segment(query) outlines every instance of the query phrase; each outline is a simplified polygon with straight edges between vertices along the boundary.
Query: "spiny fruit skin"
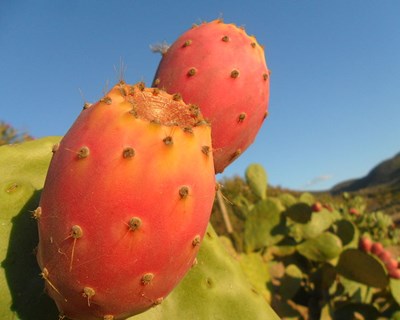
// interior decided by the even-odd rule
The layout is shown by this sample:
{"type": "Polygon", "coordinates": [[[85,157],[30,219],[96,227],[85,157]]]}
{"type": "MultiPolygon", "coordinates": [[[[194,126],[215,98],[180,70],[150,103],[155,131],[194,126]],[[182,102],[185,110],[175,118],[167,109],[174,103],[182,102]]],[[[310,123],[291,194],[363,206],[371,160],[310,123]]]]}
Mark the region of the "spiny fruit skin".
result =
{"type": "Polygon", "coordinates": [[[267,114],[269,98],[269,71],[267,67],[263,48],[253,36],[248,36],[244,30],[232,24],[226,24],[219,20],[215,20],[195,27],[181,35],[163,55],[154,79],[153,86],[164,89],[171,93],[179,93],[187,103],[191,103],[199,106],[202,113],[211,122],[215,172],[219,173],[246,150],[253,142],[267,114]]]}
{"type": "Polygon", "coordinates": [[[206,146],[211,148],[211,129],[198,114],[194,114],[183,101],[176,101],[164,91],[146,88],[141,84],[130,86],[121,82],[96,104],[84,109],[60,143],[53,156],[46,179],[40,202],[38,260],[48,293],[55,301],[61,314],[71,319],[124,319],[160,303],[179,282],[193,264],[208,223],[215,192],[215,179],[212,154],[206,154],[202,151],[206,146]]]}

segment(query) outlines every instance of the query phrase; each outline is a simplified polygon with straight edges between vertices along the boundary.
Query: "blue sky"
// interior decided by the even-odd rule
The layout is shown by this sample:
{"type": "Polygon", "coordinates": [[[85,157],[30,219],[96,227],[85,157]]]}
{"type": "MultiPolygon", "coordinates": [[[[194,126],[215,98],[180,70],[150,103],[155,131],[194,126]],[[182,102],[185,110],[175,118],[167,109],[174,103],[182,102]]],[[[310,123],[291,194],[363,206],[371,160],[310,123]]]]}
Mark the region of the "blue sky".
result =
{"type": "Polygon", "coordinates": [[[310,0],[298,1],[275,0],[243,1],[222,0],[182,1],[169,1],[31,0],[5,0],[0,2],[0,118],[20,129],[29,131],[35,137],[64,134],[79,114],[84,101],[96,101],[119,79],[116,70],[122,60],[126,66],[125,79],[129,84],[143,80],[150,85],[161,56],[151,53],[150,45],[166,41],[171,43],[194,23],[212,20],[222,16],[226,22],[244,26],[249,34],[254,34],[260,43],[265,45],[268,66],[272,71],[269,116],[252,146],[223,173],[227,176],[242,175],[248,164],[256,162],[265,166],[271,184],[289,188],[315,190],[328,188],[343,180],[364,175],[377,163],[400,152],[400,1],[343,0],[333,1],[310,0]]]}

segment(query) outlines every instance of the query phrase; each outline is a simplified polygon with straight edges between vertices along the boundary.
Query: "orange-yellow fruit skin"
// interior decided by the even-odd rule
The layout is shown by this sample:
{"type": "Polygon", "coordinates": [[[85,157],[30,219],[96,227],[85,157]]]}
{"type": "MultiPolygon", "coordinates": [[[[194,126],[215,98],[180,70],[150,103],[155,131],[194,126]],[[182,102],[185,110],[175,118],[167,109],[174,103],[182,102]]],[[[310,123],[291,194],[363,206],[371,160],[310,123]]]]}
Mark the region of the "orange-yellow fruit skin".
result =
{"type": "MultiPolygon", "coordinates": [[[[101,100],[82,112],[61,142],[52,159],[40,201],[41,215],[39,220],[39,244],[37,257],[49,295],[55,300],[61,313],[72,319],[101,319],[110,314],[116,319],[122,319],[141,312],[161,302],[183,277],[192,265],[200,246],[193,244],[194,239],[203,238],[211,211],[215,190],[215,180],[212,153],[206,154],[201,150],[203,146],[211,146],[210,126],[202,124],[195,125],[189,130],[180,123],[168,126],[158,123],[163,117],[149,120],[134,115],[133,109],[141,108],[135,102],[151,101],[147,106],[157,105],[157,98],[150,95],[150,89],[139,90],[137,86],[117,85],[101,100]],[[71,232],[73,226],[79,226],[82,232],[79,237],[71,232]],[[166,143],[167,136],[171,138],[171,143],[166,143]],[[128,94],[133,87],[135,94],[128,94]],[[140,221],[136,225],[130,221],[140,221]]],[[[165,93],[159,93],[165,98],[162,103],[171,98],[165,93]]]]}

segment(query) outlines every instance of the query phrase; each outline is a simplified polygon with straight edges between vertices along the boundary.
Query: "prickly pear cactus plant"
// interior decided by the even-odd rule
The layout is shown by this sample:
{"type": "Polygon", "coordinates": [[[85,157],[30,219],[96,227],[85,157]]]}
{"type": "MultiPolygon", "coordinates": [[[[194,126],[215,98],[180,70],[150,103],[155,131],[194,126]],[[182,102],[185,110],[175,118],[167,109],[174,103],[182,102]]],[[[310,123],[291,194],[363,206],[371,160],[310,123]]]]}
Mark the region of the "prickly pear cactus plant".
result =
{"type": "MultiPolygon", "coordinates": [[[[225,191],[233,196],[231,214],[240,218],[243,228],[236,228],[235,239],[243,239],[245,252],[241,252],[238,246],[233,254],[241,257],[243,268],[250,281],[256,281],[270,290],[272,306],[281,318],[302,319],[394,319],[400,307],[400,298],[399,229],[395,227],[391,218],[382,212],[365,212],[365,206],[361,197],[352,198],[347,194],[343,203],[326,203],[310,193],[304,193],[297,196],[282,193],[276,197],[269,196],[261,199],[258,184],[265,180],[258,165],[252,165],[245,171],[245,179],[240,186],[241,194],[228,189],[230,184],[226,184],[225,191]],[[262,174],[249,174],[255,167],[262,174]]],[[[231,248],[239,241],[231,243],[231,248]]]]}
{"type": "MultiPolygon", "coordinates": [[[[60,141],[60,137],[49,137],[17,145],[0,147],[0,174],[2,181],[0,198],[1,220],[0,246],[1,262],[0,285],[1,298],[0,303],[0,318],[6,320],[37,320],[52,320],[58,318],[58,311],[55,304],[45,292],[43,280],[40,276],[40,269],[35,259],[34,251],[38,241],[37,224],[33,216],[38,205],[41,191],[52,154],[52,147],[60,141]]],[[[148,311],[131,319],[161,320],[166,319],[192,319],[196,320],[215,319],[251,320],[256,319],[279,319],[266,302],[247,281],[240,268],[239,263],[229,256],[211,227],[209,227],[197,257],[197,261],[184,279],[163,303],[148,311]]]]}
{"type": "Polygon", "coordinates": [[[258,164],[252,164],[247,167],[245,174],[246,181],[249,186],[251,190],[255,195],[257,197],[260,199],[265,199],[266,197],[267,185],[267,174],[265,170],[262,165],[258,164]]]}
{"type": "Polygon", "coordinates": [[[260,250],[266,247],[280,242],[284,237],[284,232],[285,226],[282,222],[282,215],[280,210],[276,203],[269,199],[263,200],[256,203],[254,207],[250,212],[246,219],[244,226],[244,240],[246,251],[249,252],[260,250]]]}
{"type": "MultiPolygon", "coordinates": [[[[269,306],[262,291],[257,289],[248,282],[238,262],[228,254],[212,227],[209,227],[198,256],[196,264],[181,283],[162,304],[140,315],[130,318],[132,320],[167,320],[172,319],[215,320],[219,319],[246,320],[278,320],[279,318],[269,306]]],[[[257,285],[262,287],[262,282],[257,285]]]]}
{"type": "Polygon", "coordinates": [[[54,304],[44,291],[44,284],[39,276],[40,270],[37,264],[34,252],[38,242],[37,227],[32,215],[38,204],[40,193],[52,154],[51,147],[61,139],[57,137],[49,137],[19,144],[0,146],[0,259],[1,263],[0,274],[0,319],[8,320],[21,319],[36,319],[51,320],[57,318],[57,309],[54,304]]]}
{"type": "Polygon", "coordinates": [[[210,128],[196,109],[184,103],[180,97],[170,95],[158,89],[147,88],[141,83],[132,86],[121,82],[95,104],[85,108],[60,143],[53,148],[54,153],[45,182],[39,206],[34,213],[38,222],[39,232],[38,260],[48,293],[56,302],[61,314],[73,319],[121,319],[142,312],[155,305],[160,304],[184,276],[193,264],[207,227],[215,193],[215,180],[211,148],[210,128]]]}
{"type": "Polygon", "coordinates": [[[180,36],[163,55],[156,74],[153,85],[159,88],[164,88],[170,93],[180,93],[186,102],[199,106],[204,116],[211,122],[215,170],[218,173],[243,153],[254,140],[267,114],[269,95],[269,72],[265,59],[264,49],[257,41],[254,36],[247,35],[244,29],[232,24],[227,24],[220,20],[215,20],[194,27],[180,36]]]}

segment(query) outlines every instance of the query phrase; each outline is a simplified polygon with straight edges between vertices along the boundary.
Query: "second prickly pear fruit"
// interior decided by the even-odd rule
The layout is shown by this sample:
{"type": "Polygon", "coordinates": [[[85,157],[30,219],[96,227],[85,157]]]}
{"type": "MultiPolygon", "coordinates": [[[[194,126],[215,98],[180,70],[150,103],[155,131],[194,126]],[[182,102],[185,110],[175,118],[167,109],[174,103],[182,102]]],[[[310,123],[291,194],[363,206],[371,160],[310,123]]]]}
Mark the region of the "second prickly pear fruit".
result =
{"type": "Polygon", "coordinates": [[[169,93],[180,93],[185,101],[199,106],[203,114],[211,123],[215,170],[219,174],[228,165],[244,152],[254,140],[267,114],[269,98],[269,71],[266,64],[264,49],[257,41],[254,36],[248,36],[244,30],[233,24],[225,24],[219,19],[194,27],[180,36],[164,54],[158,68],[153,85],[159,88],[165,88],[169,93]]]}

